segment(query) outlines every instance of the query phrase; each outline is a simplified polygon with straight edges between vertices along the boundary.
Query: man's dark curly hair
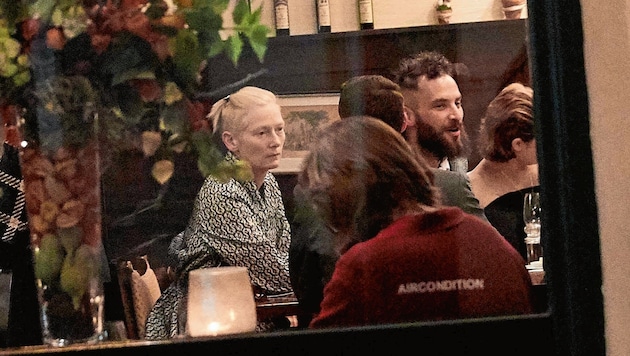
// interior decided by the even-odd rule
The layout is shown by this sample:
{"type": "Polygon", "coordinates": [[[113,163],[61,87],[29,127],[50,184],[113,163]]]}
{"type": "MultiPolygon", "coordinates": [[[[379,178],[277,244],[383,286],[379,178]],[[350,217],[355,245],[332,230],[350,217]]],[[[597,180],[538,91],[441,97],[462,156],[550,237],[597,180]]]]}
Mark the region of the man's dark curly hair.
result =
{"type": "Polygon", "coordinates": [[[437,78],[443,75],[449,75],[455,78],[455,67],[443,54],[432,51],[424,51],[404,58],[399,63],[398,67],[392,71],[392,80],[402,88],[407,89],[413,89],[417,88],[418,78],[425,75],[429,80],[437,78]]]}

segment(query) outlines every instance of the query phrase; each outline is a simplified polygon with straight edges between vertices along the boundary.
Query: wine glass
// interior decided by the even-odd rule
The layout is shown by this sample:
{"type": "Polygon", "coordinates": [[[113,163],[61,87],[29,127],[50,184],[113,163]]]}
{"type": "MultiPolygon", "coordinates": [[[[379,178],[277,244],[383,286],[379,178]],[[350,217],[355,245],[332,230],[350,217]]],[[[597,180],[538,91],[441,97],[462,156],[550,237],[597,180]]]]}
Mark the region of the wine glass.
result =
{"type": "Polygon", "coordinates": [[[540,219],[541,211],[540,198],[540,194],[537,192],[527,192],[524,197],[523,213],[523,217],[525,224],[525,231],[528,236],[536,236],[540,237],[540,230],[541,226],[540,219]]]}
{"type": "Polygon", "coordinates": [[[542,268],[542,248],[540,242],[541,220],[541,211],[540,196],[539,192],[529,192],[524,195],[523,213],[523,217],[525,224],[524,230],[527,235],[525,239],[527,250],[527,261],[528,265],[532,265],[532,262],[538,263],[539,260],[542,268]]]}

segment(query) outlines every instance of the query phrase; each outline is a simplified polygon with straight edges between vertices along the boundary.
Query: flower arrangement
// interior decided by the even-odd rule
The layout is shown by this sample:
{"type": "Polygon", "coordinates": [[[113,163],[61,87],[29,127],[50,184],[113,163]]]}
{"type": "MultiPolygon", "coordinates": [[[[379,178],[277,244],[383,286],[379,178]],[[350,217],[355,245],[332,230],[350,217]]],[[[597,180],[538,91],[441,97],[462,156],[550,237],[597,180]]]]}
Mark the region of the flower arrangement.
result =
{"type": "Polygon", "coordinates": [[[16,0],[0,2],[0,106],[16,104],[24,108],[25,139],[34,141],[40,149],[53,152],[63,146],[81,146],[96,135],[106,141],[108,148],[121,152],[132,149],[142,150],[145,156],[155,157],[152,175],[161,185],[169,180],[174,170],[172,155],[183,152],[194,154],[202,175],[232,176],[235,168],[223,164],[222,156],[210,140],[211,130],[205,117],[212,103],[196,99],[206,59],[223,52],[236,64],[245,44],[249,44],[261,62],[264,57],[269,29],[260,23],[261,8],[251,11],[248,0],[238,0],[232,13],[233,27],[224,28],[223,17],[230,0],[16,0]],[[89,131],[98,121],[98,132],[89,131]]]}
{"type": "Polygon", "coordinates": [[[16,107],[24,108],[19,115],[23,185],[40,300],[46,307],[41,309],[43,340],[53,346],[76,342],[93,342],[102,338],[103,279],[107,276],[107,259],[103,253],[100,174],[112,156],[124,157],[141,152],[153,162],[152,176],[164,189],[174,173],[176,154],[186,153],[195,158],[202,176],[213,175],[222,178],[251,176],[251,169],[242,162],[228,164],[212,139],[212,131],[206,118],[212,102],[199,100],[206,58],[224,53],[236,64],[246,42],[262,62],[266,49],[268,28],[260,23],[261,8],[251,12],[248,0],[237,0],[231,13],[234,26],[226,27],[222,21],[231,0],[1,0],[0,5],[0,116],[16,115],[16,107]]]}

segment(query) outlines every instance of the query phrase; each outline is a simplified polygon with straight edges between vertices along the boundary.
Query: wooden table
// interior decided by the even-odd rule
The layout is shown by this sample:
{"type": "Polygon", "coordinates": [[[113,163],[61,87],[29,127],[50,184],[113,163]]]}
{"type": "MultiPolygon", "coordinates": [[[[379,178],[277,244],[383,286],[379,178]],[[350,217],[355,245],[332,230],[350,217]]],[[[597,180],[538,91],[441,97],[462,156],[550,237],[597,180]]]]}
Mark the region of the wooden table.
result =
{"type": "Polygon", "coordinates": [[[278,317],[299,315],[304,313],[300,307],[297,298],[293,295],[278,297],[266,296],[261,299],[256,301],[257,312],[258,320],[265,320],[278,317]]]}
{"type": "Polygon", "coordinates": [[[542,269],[534,269],[528,271],[531,279],[532,281],[532,285],[536,286],[537,285],[545,285],[545,271],[542,269]]]}
{"type": "Polygon", "coordinates": [[[548,303],[547,288],[545,280],[545,271],[542,269],[534,269],[528,270],[532,283],[532,293],[534,309],[535,313],[545,313],[548,309],[548,303]]]}

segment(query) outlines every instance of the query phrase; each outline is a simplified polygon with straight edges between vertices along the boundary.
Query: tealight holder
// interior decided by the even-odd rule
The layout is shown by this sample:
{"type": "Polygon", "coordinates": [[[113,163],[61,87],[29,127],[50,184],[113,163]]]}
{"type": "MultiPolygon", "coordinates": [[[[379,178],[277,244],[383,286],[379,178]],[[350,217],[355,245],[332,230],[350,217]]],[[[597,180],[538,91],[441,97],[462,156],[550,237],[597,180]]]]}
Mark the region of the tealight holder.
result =
{"type": "Polygon", "coordinates": [[[190,271],[189,276],[189,286],[187,308],[187,323],[186,328],[188,336],[196,337],[201,336],[212,336],[251,332],[255,331],[257,318],[253,291],[247,268],[232,266],[199,269],[190,271]]]}

